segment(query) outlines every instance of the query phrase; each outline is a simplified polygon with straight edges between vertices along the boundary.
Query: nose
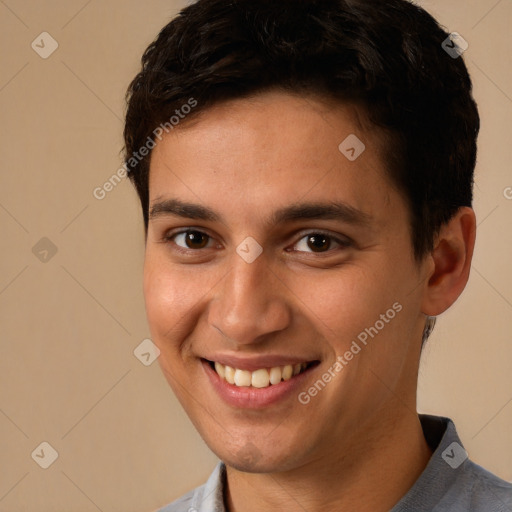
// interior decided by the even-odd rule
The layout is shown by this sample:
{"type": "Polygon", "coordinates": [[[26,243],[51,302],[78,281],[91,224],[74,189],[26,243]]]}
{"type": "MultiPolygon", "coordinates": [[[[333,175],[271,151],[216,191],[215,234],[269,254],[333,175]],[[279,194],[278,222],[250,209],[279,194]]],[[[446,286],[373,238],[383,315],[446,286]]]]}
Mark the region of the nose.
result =
{"type": "Polygon", "coordinates": [[[290,308],[286,296],[286,287],[269,266],[263,254],[251,263],[246,263],[235,251],[230,261],[231,269],[218,287],[215,295],[211,301],[208,316],[209,325],[220,331],[234,350],[237,346],[254,344],[268,339],[267,335],[283,330],[289,325],[291,316],[290,308]]]}

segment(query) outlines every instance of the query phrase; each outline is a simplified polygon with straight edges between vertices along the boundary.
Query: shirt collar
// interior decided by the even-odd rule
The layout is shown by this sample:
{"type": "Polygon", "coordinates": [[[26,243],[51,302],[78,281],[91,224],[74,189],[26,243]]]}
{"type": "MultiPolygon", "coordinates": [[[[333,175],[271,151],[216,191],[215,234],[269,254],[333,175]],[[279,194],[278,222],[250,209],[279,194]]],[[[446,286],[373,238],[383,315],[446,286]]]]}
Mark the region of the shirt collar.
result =
{"type": "Polygon", "coordinates": [[[224,490],[226,487],[226,468],[223,462],[220,461],[216,466],[206,483],[202,486],[197,488],[194,492],[191,502],[191,506],[188,510],[191,512],[226,512],[224,504],[224,490]]]}
{"type": "Polygon", "coordinates": [[[419,414],[425,438],[433,453],[427,465],[412,487],[400,501],[389,512],[407,512],[411,510],[418,512],[432,512],[453,485],[462,472],[466,471],[466,466],[470,464],[467,453],[462,444],[452,420],[448,418],[419,414]]]}

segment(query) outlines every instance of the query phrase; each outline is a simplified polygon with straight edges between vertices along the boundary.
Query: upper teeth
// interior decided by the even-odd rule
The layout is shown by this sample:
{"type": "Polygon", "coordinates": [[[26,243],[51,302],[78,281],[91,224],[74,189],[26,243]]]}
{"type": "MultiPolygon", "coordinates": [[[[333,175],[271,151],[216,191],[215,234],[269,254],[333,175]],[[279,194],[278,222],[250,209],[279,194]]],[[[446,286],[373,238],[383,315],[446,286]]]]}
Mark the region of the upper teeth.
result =
{"type": "Polygon", "coordinates": [[[297,375],[306,368],[307,363],[300,363],[293,365],[287,365],[280,367],[264,368],[252,371],[237,369],[215,361],[215,369],[218,375],[229,383],[238,386],[252,386],[258,388],[262,388],[277,384],[283,380],[288,380],[293,376],[297,375]]]}

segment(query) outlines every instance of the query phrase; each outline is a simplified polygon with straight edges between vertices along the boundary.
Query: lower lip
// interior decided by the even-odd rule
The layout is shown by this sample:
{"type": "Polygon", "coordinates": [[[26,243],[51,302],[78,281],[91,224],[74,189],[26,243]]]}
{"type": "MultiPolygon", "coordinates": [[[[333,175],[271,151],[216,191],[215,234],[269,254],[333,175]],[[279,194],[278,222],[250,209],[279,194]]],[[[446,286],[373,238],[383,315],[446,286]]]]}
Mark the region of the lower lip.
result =
{"type": "Polygon", "coordinates": [[[264,388],[258,388],[246,386],[239,387],[229,383],[220,377],[214,369],[205,360],[201,360],[204,370],[214,388],[218,394],[228,405],[239,408],[259,409],[264,408],[293,397],[297,397],[299,392],[305,390],[305,381],[308,379],[311,372],[316,366],[310,368],[286,381],[282,381],[278,384],[269,386],[264,388]]]}

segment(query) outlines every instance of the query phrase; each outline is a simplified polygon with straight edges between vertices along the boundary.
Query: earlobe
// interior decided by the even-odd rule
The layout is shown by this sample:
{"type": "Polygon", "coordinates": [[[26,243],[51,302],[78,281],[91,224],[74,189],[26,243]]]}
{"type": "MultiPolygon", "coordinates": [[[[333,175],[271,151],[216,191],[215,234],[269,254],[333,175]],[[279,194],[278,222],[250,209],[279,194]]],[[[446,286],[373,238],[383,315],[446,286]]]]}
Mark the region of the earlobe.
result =
{"type": "Polygon", "coordinates": [[[435,242],[430,258],[433,263],[433,269],[426,282],[422,313],[431,316],[436,316],[444,312],[455,302],[466,286],[469,276],[475,241],[476,231],[476,218],[473,210],[468,207],[461,207],[453,217],[445,224],[441,228],[435,242]]]}

